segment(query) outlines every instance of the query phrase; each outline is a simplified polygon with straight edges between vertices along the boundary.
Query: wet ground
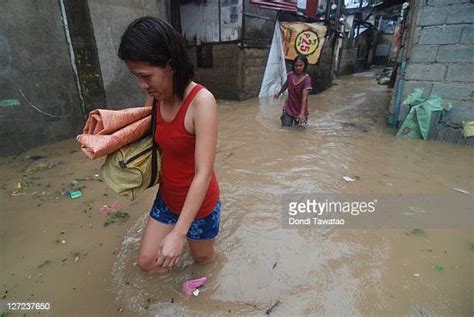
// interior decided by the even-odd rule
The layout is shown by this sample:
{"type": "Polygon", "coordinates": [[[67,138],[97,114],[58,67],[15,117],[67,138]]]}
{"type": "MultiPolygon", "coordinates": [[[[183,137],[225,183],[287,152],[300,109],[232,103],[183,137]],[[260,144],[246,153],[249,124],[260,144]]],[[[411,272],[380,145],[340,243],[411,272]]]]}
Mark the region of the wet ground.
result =
{"type": "Polygon", "coordinates": [[[284,228],[282,222],[282,199],[283,195],[328,193],[374,195],[382,199],[403,194],[426,194],[430,197],[445,197],[445,206],[441,212],[453,218],[458,217],[459,206],[472,206],[474,197],[451,188],[474,192],[473,174],[474,150],[468,147],[394,137],[394,130],[386,125],[390,93],[385,86],[377,85],[371,73],[339,78],[330,89],[309,99],[310,120],[306,128],[282,129],[278,123],[283,99],[253,99],[242,102],[219,102],[219,140],[216,168],[221,187],[223,207],[221,231],[217,241],[218,258],[215,263],[201,266],[193,264],[187,253],[175,272],[163,275],[150,275],[140,272],[136,264],[136,256],[143,225],[155,192],[151,189],[133,203],[117,196],[101,181],[99,170],[102,161],[89,161],[79,150],[75,140],[69,140],[0,160],[1,242],[1,275],[0,294],[2,302],[41,302],[51,304],[46,316],[217,316],[238,315],[261,316],[267,313],[277,316],[322,315],[332,316],[391,315],[425,316],[444,315],[472,316],[474,312],[472,301],[474,288],[472,210],[464,225],[397,226],[395,217],[428,219],[434,211],[421,204],[407,208],[401,196],[399,209],[381,210],[382,222],[374,228],[345,226],[328,229],[309,227],[284,228]],[[185,279],[208,276],[209,280],[198,297],[182,295],[181,284],[185,279]],[[116,217],[100,213],[100,207],[115,204],[129,217],[116,217]],[[83,197],[72,199],[63,193],[80,189],[83,197]],[[343,180],[348,175],[353,181],[343,180]]]}

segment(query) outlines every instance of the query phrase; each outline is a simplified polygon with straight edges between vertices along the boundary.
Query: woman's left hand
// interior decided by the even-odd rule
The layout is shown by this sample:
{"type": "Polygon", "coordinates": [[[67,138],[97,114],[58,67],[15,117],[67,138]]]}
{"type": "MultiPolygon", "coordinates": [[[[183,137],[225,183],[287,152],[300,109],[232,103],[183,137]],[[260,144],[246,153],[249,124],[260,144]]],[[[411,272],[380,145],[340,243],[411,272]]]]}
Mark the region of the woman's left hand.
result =
{"type": "Polygon", "coordinates": [[[168,233],[162,241],[159,250],[158,256],[156,260],[156,264],[161,267],[166,268],[173,268],[177,263],[183,251],[184,243],[184,237],[172,231],[168,233]]]}

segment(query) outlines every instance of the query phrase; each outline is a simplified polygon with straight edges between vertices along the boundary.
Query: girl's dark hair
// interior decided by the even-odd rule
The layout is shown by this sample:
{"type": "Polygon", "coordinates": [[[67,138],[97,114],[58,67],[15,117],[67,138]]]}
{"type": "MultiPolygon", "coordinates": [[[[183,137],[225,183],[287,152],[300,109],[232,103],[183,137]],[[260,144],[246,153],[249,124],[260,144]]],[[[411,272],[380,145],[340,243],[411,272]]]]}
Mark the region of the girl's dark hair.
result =
{"type": "Polygon", "coordinates": [[[306,55],[299,54],[301,55],[297,55],[293,62],[293,72],[294,70],[294,64],[295,66],[296,62],[301,61],[304,63],[304,70],[305,72],[308,65],[308,61],[306,55]]]}
{"type": "Polygon", "coordinates": [[[184,41],[179,33],[175,31],[171,25],[164,21],[153,17],[142,17],[133,21],[127,28],[122,36],[118,52],[119,58],[125,61],[140,61],[149,62],[152,66],[164,67],[169,62],[173,70],[173,93],[182,100],[184,99],[184,93],[187,86],[194,76],[194,67],[185,49],[184,41]]]}

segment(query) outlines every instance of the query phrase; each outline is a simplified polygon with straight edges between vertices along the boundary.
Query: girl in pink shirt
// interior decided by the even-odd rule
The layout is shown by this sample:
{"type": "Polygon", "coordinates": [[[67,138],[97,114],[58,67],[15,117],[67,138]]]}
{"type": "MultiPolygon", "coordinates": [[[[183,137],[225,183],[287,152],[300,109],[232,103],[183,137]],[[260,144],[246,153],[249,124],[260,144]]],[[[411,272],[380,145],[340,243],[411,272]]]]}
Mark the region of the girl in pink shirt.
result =
{"type": "Polygon", "coordinates": [[[305,73],[308,63],[307,59],[305,55],[298,55],[293,62],[293,71],[288,73],[286,82],[284,84],[281,89],[275,97],[276,99],[288,88],[288,97],[283,108],[281,119],[282,126],[291,126],[306,123],[308,116],[308,106],[307,104],[308,94],[312,89],[311,77],[305,73]]]}

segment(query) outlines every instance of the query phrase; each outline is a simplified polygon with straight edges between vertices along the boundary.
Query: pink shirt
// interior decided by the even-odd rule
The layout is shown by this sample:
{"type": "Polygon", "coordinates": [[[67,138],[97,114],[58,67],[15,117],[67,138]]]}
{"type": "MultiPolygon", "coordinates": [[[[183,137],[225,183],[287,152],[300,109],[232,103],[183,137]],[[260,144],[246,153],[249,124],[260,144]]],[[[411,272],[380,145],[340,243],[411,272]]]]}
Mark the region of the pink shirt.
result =
{"type": "MultiPolygon", "coordinates": [[[[294,80],[295,76],[293,72],[289,72],[287,76],[288,93],[288,97],[285,103],[285,108],[288,114],[296,118],[300,114],[302,105],[301,106],[302,95],[304,90],[312,90],[312,85],[310,76],[306,73],[305,76],[300,82],[295,85],[294,80]]],[[[305,116],[308,116],[308,109],[306,109],[305,116]]]]}

